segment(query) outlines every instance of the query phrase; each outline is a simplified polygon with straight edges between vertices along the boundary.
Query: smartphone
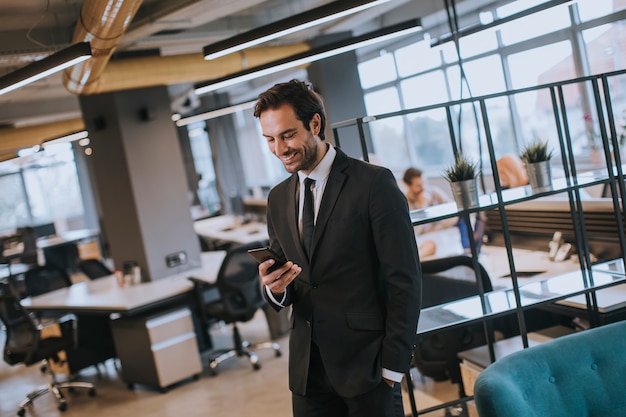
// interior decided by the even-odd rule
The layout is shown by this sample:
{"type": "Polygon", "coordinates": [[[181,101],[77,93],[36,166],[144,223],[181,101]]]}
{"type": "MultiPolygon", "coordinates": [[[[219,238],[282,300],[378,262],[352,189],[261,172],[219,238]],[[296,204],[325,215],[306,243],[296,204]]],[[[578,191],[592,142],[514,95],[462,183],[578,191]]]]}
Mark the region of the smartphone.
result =
{"type": "Polygon", "coordinates": [[[271,272],[278,268],[282,267],[286,262],[282,258],[268,247],[260,247],[262,248],[251,249],[247,252],[260,263],[272,259],[276,262],[269,269],[268,267],[268,272],[271,272]]]}

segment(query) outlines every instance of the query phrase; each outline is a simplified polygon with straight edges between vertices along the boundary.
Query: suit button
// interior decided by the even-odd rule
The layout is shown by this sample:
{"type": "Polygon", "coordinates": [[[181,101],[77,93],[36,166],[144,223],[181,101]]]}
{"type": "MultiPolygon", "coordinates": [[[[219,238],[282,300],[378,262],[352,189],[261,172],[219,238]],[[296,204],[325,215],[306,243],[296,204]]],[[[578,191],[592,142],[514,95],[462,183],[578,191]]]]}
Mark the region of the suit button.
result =
{"type": "Polygon", "coordinates": [[[318,288],[318,284],[315,282],[314,282],[312,284],[311,283],[312,289],[316,289],[318,288]]]}

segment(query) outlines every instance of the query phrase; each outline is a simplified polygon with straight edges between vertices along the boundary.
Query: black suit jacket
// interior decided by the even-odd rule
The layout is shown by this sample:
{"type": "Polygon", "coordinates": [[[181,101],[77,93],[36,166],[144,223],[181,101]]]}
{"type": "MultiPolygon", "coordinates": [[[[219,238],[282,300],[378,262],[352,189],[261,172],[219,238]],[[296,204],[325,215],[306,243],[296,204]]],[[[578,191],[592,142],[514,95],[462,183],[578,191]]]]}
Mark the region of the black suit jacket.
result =
{"type": "Polygon", "coordinates": [[[297,195],[298,177],[296,173],[272,189],[268,198],[268,228],[271,248],[302,267],[302,272],[287,288],[285,305],[292,305],[289,370],[290,389],[297,394],[305,394],[313,326],[316,341],[330,381],[340,396],[352,397],[368,392],[380,383],[382,367],[399,372],[406,372],[410,365],[421,301],[421,275],[416,242],[408,211],[407,203],[390,171],[349,157],[338,149],[321,202],[314,232],[310,263],[299,240],[297,195]]]}

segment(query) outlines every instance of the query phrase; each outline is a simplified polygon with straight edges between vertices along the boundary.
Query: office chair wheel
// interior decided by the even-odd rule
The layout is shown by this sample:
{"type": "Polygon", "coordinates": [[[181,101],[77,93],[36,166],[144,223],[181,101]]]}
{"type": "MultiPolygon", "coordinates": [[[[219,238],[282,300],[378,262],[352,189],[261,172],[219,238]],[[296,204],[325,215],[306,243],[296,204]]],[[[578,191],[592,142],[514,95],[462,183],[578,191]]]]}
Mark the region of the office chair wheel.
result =
{"type": "Polygon", "coordinates": [[[63,402],[59,404],[57,408],[58,408],[59,411],[63,412],[67,410],[67,403],[63,402]]]}
{"type": "Polygon", "coordinates": [[[19,409],[17,413],[17,414],[19,417],[23,417],[25,414],[26,410],[24,409],[19,409]]]}
{"type": "Polygon", "coordinates": [[[88,394],[90,397],[94,397],[96,396],[96,392],[95,388],[90,388],[88,392],[88,394]]]}
{"type": "Polygon", "coordinates": [[[261,365],[259,363],[255,363],[251,366],[253,366],[253,368],[255,371],[261,369],[261,365]]]}
{"type": "Polygon", "coordinates": [[[282,352],[280,350],[276,350],[275,353],[275,357],[280,357],[282,356],[282,352]]]}

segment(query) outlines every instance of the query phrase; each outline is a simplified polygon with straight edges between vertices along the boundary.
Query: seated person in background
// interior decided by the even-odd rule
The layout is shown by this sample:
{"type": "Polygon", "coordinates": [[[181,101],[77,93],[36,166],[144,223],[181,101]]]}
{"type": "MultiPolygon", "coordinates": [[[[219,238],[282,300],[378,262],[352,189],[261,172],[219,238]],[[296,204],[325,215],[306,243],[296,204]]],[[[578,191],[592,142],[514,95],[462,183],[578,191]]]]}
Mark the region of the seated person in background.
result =
{"type": "MultiPolygon", "coordinates": [[[[437,187],[427,184],[423,177],[421,170],[414,168],[408,168],[403,175],[403,181],[406,185],[407,189],[406,196],[410,210],[414,210],[426,207],[450,202],[451,201],[444,192],[437,187]]],[[[458,223],[456,218],[451,218],[436,222],[415,226],[415,230],[416,234],[422,234],[454,226],[458,223]]]]}
{"type": "Polygon", "coordinates": [[[525,168],[521,159],[514,155],[508,154],[498,159],[496,163],[501,185],[503,189],[519,187],[520,186],[527,185],[529,182],[525,168]]]}

